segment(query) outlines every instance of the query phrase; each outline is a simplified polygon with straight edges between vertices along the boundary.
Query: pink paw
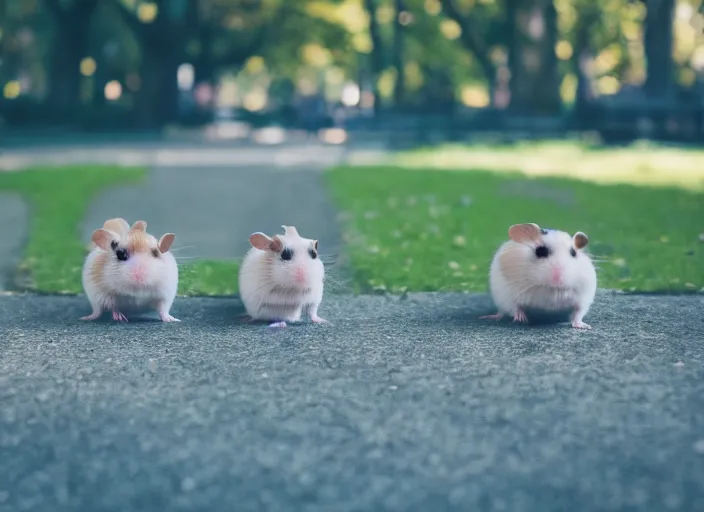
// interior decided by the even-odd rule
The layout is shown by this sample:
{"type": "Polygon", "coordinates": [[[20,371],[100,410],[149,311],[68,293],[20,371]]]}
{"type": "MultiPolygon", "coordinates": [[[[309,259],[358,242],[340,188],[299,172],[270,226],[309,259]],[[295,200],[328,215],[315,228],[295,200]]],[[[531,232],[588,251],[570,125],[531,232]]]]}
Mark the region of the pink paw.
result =
{"type": "Polygon", "coordinates": [[[514,322],[523,323],[527,323],[527,318],[525,314],[522,310],[519,309],[514,316],[513,321],[514,322]]]}
{"type": "Polygon", "coordinates": [[[587,330],[591,329],[591,326],[581,321],[573,321],[572,324],[571,324],[573,328],[579,329],[583,329],[587,330]]]}
{"type": "Polygon", "coordinates": [[[497,314],[487,315],[479,317],[481,319],[496,320],[496,321],[500,320],[503,316],[503,314],[501,313],[495,313],[497,314]]]}
{"type": "Polygon", "coordinates": [[[285,321],[281,321],[277,322],[273,322],[269,324],[269,327],[272,328],[283,328],[287,325],[285,321]]]}
{"type": "Polygon", "coordinates": [[[180,322],[180,320],[172,316],[167,313],[163,314],[160,314],[160,317],[163,322],[180,322]]]}
{"type": "Polygon", "coordinates": [[[118,321],[124,322],[128,322],[128,320],[126,316],[122,313],[117,311],[113,311],[112,316],[113,316],[113,320],[118,321]]]}
{"type": "Polygon", "coordinates": [[[322,324],[329,323],[328,321],[316,315],[310,317],[311,321],[315,323],[322,324]]]}
{"type": "Polygon", "coordinates": [[[101,313],[99,312],[97,313],[92,313],[91,315],[85,316],[80,318],[80,320],[86,321],[90,321],[98,319],[101,315],[101,313]]]}

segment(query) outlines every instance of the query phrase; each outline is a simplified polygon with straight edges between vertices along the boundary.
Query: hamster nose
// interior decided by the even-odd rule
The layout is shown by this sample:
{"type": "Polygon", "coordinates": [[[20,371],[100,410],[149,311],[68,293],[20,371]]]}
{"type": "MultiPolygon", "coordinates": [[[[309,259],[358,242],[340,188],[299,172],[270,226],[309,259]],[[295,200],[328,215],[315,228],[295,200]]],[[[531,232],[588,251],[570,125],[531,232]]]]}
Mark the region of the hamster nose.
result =
{"type": "Polygon", "coordinates": [[[305,270],[303,267],[297,267],[294,272],[294,277],[295,281],[301,284],[305,283],[306,279],[306,275],[305,270]]]}
{"type": "Polygon", "coordinates": [[[562,275],[563,273],[561,268],[559,267],[553,267],[552,270],[551,274],[551,278],[552,282],[557,284],[561,283],[562,279],[562,275]]]}

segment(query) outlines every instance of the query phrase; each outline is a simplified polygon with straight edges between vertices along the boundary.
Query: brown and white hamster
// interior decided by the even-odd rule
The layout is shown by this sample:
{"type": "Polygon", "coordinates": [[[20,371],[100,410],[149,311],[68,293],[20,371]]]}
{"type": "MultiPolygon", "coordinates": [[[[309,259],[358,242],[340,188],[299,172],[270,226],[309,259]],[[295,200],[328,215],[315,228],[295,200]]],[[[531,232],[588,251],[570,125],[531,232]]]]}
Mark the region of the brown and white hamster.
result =
{"type": "Polygon", "coordinates": [[[260,232],[254,233],[248,238],[252,247],[245,257],[239,271],[239,285],[240,295],[249,316],[254,320],[262,320],[270,322],[270,327],[285,327],[287,322],[299,322],[305,308],[312,322],[323,323],[327,321],[318,316],[318,309],[323,298],[324,266],[318,254],[318,241],[301,237],[294,226],[282,226],[284,233],[270,237],[260,232]]]}
{"type": "Polygon", "coordinates": [[[136,221],[131,227],[122,217],[105,221],[103,228],[94,231],[92,236],[93,248],[86,258],[83,270],[83,287],[92,307],[92,313],[81,320],[94,320],[100,317],[105,310],[111,310],[115,321],[127,321],[126,312],[139,313],[155,309],[163,322],[179,322],[169,312],[176,296],[178,284],[178,267],[174,257],[169,250],[176,236],[171,233],[164,234],[159,240],[146,232],[147,225],[146,221],[136,221]]]}
{"type": "Polygon", "coordinates": [[[512,225],[508,232],[510,240],[501,245],[493,259],[490,271],[490,289],[492,297],[498,309],[498,313],[481,318],[501,319],[505,315],[512,315],[515,322],[527,322],[526,311],[555,312],[571,312],[571,324],[573,328],[588,329],[592,328],[582,321],[593,301],[597,290],[597,278],[595,268],[589,256],[584,250],[588,243],[587,235],[579,231],[572,236],[565,232],[551,229],[542,229],[534,223],[512,225]]]}

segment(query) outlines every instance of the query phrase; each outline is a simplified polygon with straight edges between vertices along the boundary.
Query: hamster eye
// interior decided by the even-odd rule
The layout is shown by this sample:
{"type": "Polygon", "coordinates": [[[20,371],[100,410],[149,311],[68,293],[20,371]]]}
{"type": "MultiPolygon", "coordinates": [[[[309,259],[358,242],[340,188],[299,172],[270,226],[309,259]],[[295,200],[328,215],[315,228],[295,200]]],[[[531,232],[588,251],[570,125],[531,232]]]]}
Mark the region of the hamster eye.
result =
{"type": "Polygon", "coordinates": [[[539,258],[544,258],[548,257],[549,253],[549,251],[548,247],[543,245],[544,246],[538,246],[535,250],[535,255],[539,258]]]}
{"type": "Polygon", "coordinates": [[[287,261],[291,260],[293,256],[293,252],[290,248],[286,248],[281,252],[281,256],[282,260],[287,261]]]}
{"type": "Polygon", "coordinates": [[[577,253],[575,249],[574,248],[570,248],[570,253],[572,257],[576,257],[577,255],[577,253]]]}
{"type": "Polygon", "coordinates": [[[316,259],[317,257],[317,252],[313,249],[309,249],[309,253],[312,259],[316,259]]]}
{"type": "Polygon", "coordinates": [[[125,249],[120,249],[116,251],[117,260],[124,261],[128,260],[129,256],[129,252],[125,249]]]}
{"type": "Polygon", "coordinates": [[[152,249],[152,251],[151,252],[153,257],[159,257],[159,253],[158,249],[152,249]]]}
{"type": "Polygon", "coordinates": [[[118,245],[117,241],[113,240],[111,243],[111,249],[114,250],[116,249],[118,245]]]}

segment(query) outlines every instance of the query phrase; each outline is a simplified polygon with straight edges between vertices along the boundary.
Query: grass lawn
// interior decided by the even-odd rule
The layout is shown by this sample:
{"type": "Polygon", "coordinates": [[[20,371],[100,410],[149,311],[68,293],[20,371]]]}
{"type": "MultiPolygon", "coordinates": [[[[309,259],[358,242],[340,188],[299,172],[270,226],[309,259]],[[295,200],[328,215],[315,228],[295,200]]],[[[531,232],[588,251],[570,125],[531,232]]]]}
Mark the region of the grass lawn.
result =
{"type": "MultiPolygon", "coordinates": [[[[339,167],[326,174],[328,185],[344,219],[343,228],[355,291],[424,291],[435,290],[486,291],[490,260],[497,246],[506,239],[508,225],[527,221],[572,232],[582,230],[590,236],[590,251],[598,261],[600,287],[636,291],[681,291],[704,290],[704,185],[704,152],[663,148],[593,150],[571,143],[532,144],[504,148],[478,147],[446,147],[436,151],[422,150],[393,156],[394,165],[370,167],[339,167]]],[[[31,231],[20,269],[29,277],[29,288],[45,292],[81,293],[81,272],[87,241],[81,239],[80,226],[90,202],[103,188],[137,182],[145,177],[146,170],[104,166],[78,166],[63,168],[39,168],[21,172],[0,172],[0,192],[15,192],[24,196],[31,206],[31,231]]],[[[231,278],[237,271],[237,261],[180,261],[180,295],[227,295],[238,292],[231,278]]]]}
{"type": "MultiPolygon", "coordinates": [[[[528,222],[572,232],[582,230],[590,236],[590,251],[598,262],[599,287],[631,291],[688,291],[704,289],[704,242],[699,239],[704,230],[704,195],[696,179],[688,184],[694,190],[687,190],[673,168],[670,172],[672,181],[680,187],[638,186],[631,184],[604,185],[558,177],[539,178],[503,171],[448,171],[420,168],[417,164],[409,167],[343,167],[335,169],[326,176],[334,198],[343,213],[345,238],[357,290],[419,291],[434,290],[483,291],[487,289],[489,263],[498,245],[506,239],[509,224],[528,222]]],[[[612,168],[624,181],[628,181],[628,168],[612,168]]],[[[661,172],[647,184],[654,185],[668,182],[661,172]]],[[[609,167],[597,170],[601,176],[609,173],[609,167]]],[[[636,168],[631,170],[638,179],[643,177],[636,168]]]]}
{"type": "Polygon", "coordinates": [[[564,176],[601,184],[625,183],[652,186],[671,186],[700,189],[704,188],[704,151],[644,142],[621,147],[592,146],[575,141],[548,141],[538,142],[528,141],[507,145],[478,144],[470,145],[448,144],[433,148],[421,148],[396,154],[388,159],[388,164],[411,168],[426,169],[430,168],[465,171],[469,168],[503,172],[519,172],[528,176],[541,177],[564,176]]]}
{"type": "MultiPolygon", "coordinates": [[[[29,278],[28,288],[44,292],[57,293],[82,293],[81,272],[86,252],[87,241],[81,239],[80,226],[90,202],[100,191],[108,187],[138,182],[146,176],[146,170],[139,168],[126,168],[110,166],[77,166],[61,168],[39,168],[18,172],[0,172],[0,192],[15,192],[23,196],[29,203],[31,210],[30,234],[19,270],[29,278]]],[[[230,294],[236,292],[231,277],[237,270],[237,263],[204,260],[180,265],[179,293],[186,295],[230,294]]]]}

